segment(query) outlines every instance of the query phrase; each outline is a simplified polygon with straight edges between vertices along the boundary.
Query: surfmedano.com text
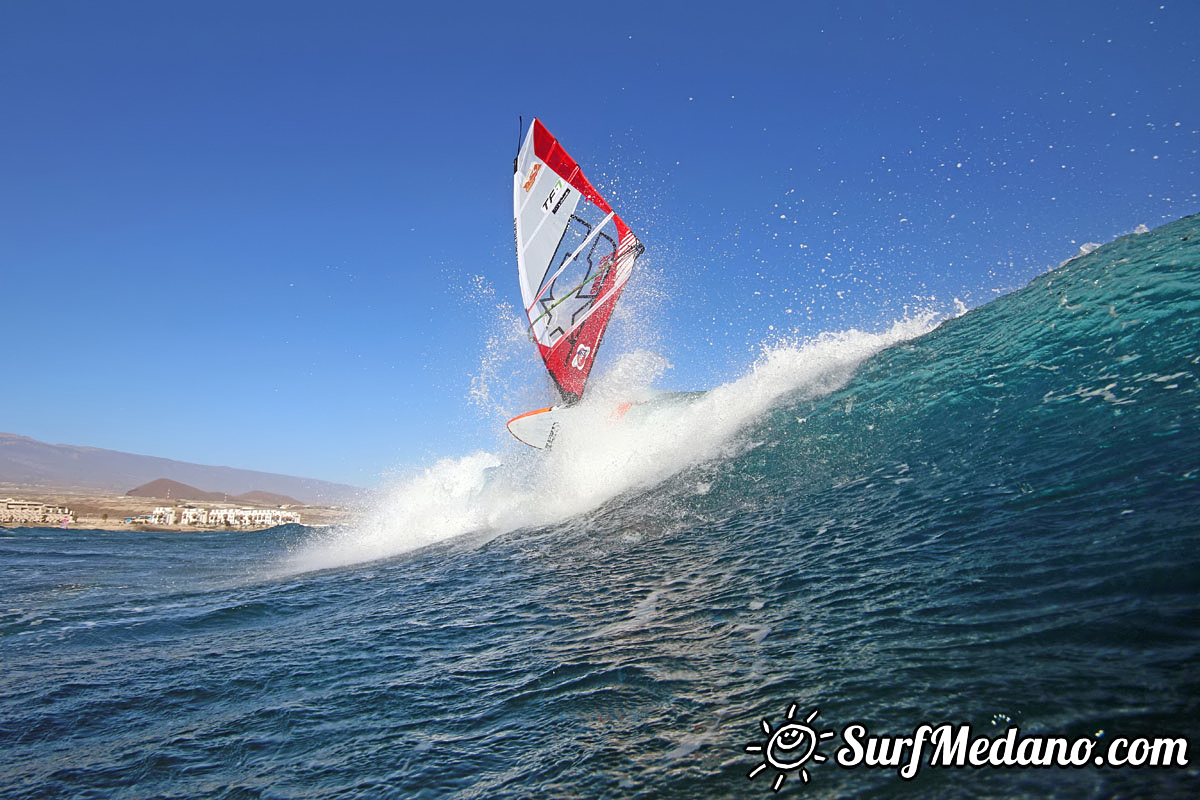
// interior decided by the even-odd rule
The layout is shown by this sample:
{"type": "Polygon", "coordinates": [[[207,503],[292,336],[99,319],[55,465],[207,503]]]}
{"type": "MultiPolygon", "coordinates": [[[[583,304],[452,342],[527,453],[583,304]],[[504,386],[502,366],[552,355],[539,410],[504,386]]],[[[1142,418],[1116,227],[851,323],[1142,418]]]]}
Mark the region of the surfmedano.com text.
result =
{"type": "Polygon", "coordinates": [[[861,767],[896,768],[901,779],[914,779],[924,763],[931,767],[1113,767],[1184,767],[1188,765],[1186,738],[1133,738],[1115,737],[1106,742],[1088,737],[1074,739],[1046,736],[1022,736],[1018,727],[1009,727],[1005,734],[996,737],[972,736],[970,725],[920,725],[908,736],[899,737],[871,735],[863,724],[847,725],[842,732],[843,745],[836,753],[836,763],[845,768],[861,767]]]}

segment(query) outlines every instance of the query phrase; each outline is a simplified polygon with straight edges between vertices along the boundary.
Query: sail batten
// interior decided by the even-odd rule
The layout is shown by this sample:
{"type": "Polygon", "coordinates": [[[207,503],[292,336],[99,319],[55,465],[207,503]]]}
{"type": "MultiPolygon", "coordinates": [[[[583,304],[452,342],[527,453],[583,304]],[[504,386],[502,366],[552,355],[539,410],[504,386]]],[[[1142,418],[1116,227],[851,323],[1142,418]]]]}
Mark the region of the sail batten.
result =
{"type": "Polygon", "coordinates": [[[643,248],[636,236],[585,176],[581,168],[539,120],[534,120],[518,154],[514,176],[514,222],[520,286],[532,337],[555,384],[568,404],[580,400],[594,361],[595,354],[622,291],[643,248]]]}

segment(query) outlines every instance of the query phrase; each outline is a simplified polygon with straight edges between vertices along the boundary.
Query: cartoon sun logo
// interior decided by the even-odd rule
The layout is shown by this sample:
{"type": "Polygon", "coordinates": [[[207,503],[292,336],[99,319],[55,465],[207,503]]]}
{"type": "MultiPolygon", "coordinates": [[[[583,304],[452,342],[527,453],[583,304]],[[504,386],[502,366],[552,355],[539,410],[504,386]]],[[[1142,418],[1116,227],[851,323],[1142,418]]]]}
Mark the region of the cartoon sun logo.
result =
{"type": "Polygon", "coordinates": [[[817,732],[810,726],[819,714],[819,709],[815,709],[805,718],[803,723],[793,722],[798,705],[792,702],[785,715],[787,721],[773,732],[770,722],[765,718],[761,720],[761,728],[768,739],[762,744],[755,743],[744,746],[745,752],[762,754],[764,760],[753,768],[747,775],[752,780],[770,765],[778,771],[772,786],[773,792],[778,792],[784,784],[788,771],[798,769],[803,782],[808,783],[811,777],[804,765],[810,760],[816,763],[824,762],[827,758],[817,750],[821,741],[836,736],[833,730],[817,732]]]}

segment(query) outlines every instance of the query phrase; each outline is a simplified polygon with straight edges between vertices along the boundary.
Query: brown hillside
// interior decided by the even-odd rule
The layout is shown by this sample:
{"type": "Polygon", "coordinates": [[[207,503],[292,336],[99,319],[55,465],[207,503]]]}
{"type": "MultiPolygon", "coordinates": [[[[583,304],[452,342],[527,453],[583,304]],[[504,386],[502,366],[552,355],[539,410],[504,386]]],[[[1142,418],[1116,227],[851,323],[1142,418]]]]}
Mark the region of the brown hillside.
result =
{"type": "Polygon", "coordinates": [[[286,495],[278,494],[256,490],[242,494],[230,499],[243,503],[266,506],[280,506],[284,505],[297,506],[304,505],[300,501],[286,495]]]}
{"type": "Polygon", "coordinates": [[[160,478],[125,492],[128,497],[145,497],[178,500],[205,501],[224,501],[228,497],[222,492],[207,492],[179,482],[164,478],[160,478]]]}

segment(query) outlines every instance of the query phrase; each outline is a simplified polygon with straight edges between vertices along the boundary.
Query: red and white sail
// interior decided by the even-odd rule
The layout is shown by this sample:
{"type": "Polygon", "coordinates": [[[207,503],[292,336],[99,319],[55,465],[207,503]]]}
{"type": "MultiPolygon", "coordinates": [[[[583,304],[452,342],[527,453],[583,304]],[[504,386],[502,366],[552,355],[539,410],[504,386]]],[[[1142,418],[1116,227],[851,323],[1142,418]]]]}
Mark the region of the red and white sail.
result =
{"type": "Polygon", "coordinates": [[[538,347],[547,368],[567,404],[579,401],[612,312],[643,248],[638,239],[584,175],[580,167],[536,118],[529,129],[514,165],[514,220],[520,286],[532,337],[538,347]]]}

